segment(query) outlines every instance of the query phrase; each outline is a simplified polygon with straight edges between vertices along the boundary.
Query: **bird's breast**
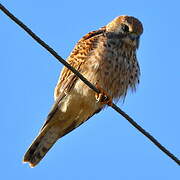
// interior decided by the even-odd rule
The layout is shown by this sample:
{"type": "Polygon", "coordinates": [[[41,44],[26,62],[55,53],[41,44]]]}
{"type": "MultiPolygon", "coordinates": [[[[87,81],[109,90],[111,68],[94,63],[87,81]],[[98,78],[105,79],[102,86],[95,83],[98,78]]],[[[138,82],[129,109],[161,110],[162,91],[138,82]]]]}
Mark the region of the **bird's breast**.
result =
{"type": "Polygon", "coordinates": [[[126,94],[128,87],[135,88],[135,86],[139,79],[139,68],[138,63],[136,59],[136,53],[133,49],[129,48],[125,45],[123,45],[121,41],[116,39],[114,40],[110,39],[112,40],[106,41],[100,41],[97,47],[89,58],[87,62],[88,70],[86,73],[86,77],[94,84],[99,86],[105,90],[111,97],[117,99],[126,94]]]}

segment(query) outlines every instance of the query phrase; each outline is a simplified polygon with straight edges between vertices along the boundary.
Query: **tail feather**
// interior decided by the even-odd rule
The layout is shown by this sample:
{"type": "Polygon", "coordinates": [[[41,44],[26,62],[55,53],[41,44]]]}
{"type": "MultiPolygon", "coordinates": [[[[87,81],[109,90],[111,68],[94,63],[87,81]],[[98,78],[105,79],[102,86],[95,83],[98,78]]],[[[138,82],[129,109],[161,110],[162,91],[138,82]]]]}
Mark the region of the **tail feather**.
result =
{"type": "Polygon", "coordinates": [[[78,111],[73,104],[73,108],[69,108],[69,109],[73,109],[76,113],[75,114],[77,115],[72,115],[73,113],[58,111],[56,105],[50,113],[47,120],[45,124],[41,130],[39,135],[36,138],[25,154],[23,160],[23,162],[27,162],[32,167],[36,166],[42,159],[54,144],[57,140],[70,132],[74,129],[81,125],[84,122],[96,113],[97,113],[102,109],[97,110],[94,114],[91,114],[87,111],[80,111],[78,115],[77,111],[78,111]]]}
{"type": "Polygon", "coordinates": [[[28,150],[25,154],[24,157],[23,162],[28,162],[31,167],[33,167],[37,165],[50,149],[59,138],[58,132],[58,128],[54,126],[53,126],[50,128],[46,129],[46,127],[42,130],[38,136],[31,145],[28,150]]]}

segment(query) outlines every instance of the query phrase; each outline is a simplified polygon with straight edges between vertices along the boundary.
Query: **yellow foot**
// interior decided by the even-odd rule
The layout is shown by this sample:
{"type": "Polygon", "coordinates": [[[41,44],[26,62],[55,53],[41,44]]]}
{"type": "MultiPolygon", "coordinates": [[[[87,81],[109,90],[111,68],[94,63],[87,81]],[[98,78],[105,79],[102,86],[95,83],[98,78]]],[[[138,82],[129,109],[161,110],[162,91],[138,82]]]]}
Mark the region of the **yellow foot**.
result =
{"type": "Polygon", "coordinates": [[[106,105],[112,106],[113,104],[112,99],[105,90],[101,88],[97,85],[96,86],[98,90],[99,88],[100,93],[96,93],[95,95],[97,102],[99,102],[103,104],[108,104],[106,105]]]}

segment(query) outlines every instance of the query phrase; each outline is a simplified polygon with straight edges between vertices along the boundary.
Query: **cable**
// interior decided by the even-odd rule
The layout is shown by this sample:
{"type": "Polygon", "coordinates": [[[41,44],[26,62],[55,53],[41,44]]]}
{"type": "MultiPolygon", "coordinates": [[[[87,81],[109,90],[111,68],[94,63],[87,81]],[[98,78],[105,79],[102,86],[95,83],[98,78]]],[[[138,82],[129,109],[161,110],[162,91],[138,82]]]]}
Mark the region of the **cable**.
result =
{"type": "MultiPolygon", "coordinates": [[[[0,8],[6,15],[23,29],[36,41],[48,51],[60,62],[69,69],[75,74],[88,86],[97,93],[100,93],[100,90],[98,89],[85,78],[85,77],[69,64],[60,56],[59,56],[57,52],[55,51],[47,44],[42,40],[33,32],[21,21],[17,18],[11,13],[1,4],[0,3],[0,8]]],[[[127,120],[132,124],[132,126],[136,128],[137,129],[152,142],[162,151],[179,165],[180,165],[180,160],[167,149],[160,143],[149,133],[139,125],[128,115],[117,106],[113,103],[111,106],[112,108],[120,114],[127,120]]]]}

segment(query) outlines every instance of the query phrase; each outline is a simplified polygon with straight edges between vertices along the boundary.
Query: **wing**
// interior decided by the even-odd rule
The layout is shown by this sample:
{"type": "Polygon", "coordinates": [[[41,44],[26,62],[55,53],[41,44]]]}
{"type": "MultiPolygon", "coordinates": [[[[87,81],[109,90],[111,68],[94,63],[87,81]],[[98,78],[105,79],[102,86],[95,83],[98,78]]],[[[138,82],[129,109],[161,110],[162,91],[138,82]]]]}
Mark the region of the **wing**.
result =
{"type": "MultiPolygon", "coordinates": [[[[102,35],[105,31],[105,27],[103,27],[96,31],[93,31],[87,34],[81,39],[78,42],[71,53],[67,60],[67,62],[77,70],[78,70],[80,73],[84,62],[88,59],[88,57],[95,48],[98,41],[98,37],[102,35]]],[[[42,128],[42,129],[49,123],[53,116],[55,114],[59,107],[61,100],[68,94],[78,78],[75,74],[68,69],[69,68],[64,67],[63,69],[57,85],[55,89],[55,102],[49,114],[45,123],[42,128]]],[[[74,129],[73,127],[70,131],[74,129]]],[[[96,111],[94,114],[97,113],[96,111]]],[[[99,109],[98,113],[100,111],[99,109]]]]}
{"type": "MultiPolygon", "coordinates": [[[[101,36],[103,35],[105,31],[105,27],[103,27],[96,31],[93,31],[87,34],[78,41],[70,55],[67,60],[67,62],[77,70],[82,73],[83,65],[93,51],[95,49],[98,42],[99,36],[101,36]]],[[[73,75],[75,76],[73,72],[67,68],[65,66],[62,71],[57,85],[55,89],[55,99],[63,92],[64,88],[64,84],[66,84],[70,76],[71,77],[73,75]]],[[[74,77],[71,87],[75,83],[78,78],[77,76],[75,79],[74,77]]],[[[68,92],[71,88],[68,88],[66,91],[68,92]]]]}

